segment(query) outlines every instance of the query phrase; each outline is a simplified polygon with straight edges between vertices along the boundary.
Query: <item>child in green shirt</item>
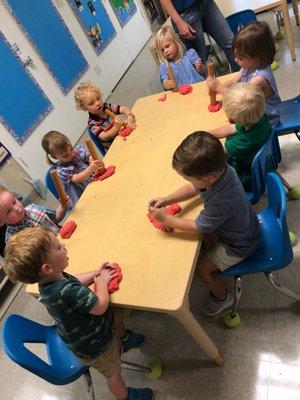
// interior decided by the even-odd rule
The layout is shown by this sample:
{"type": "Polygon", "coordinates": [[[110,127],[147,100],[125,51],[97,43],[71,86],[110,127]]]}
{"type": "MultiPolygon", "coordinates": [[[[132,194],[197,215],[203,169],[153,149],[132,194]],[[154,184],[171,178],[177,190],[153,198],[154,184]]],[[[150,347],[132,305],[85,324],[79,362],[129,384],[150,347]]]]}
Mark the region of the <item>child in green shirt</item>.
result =
{"type": "Polygon", "coordinates": [[[226,138],[225,144],[225,148],[230,157],[228,161],[235,169],[246,191],[252,191],[252,182],[251,169],[253,158],[272,133],[272,128],[267,116],[265,114],[265,100],[264,95],[260,87],[247,83],[238,83],[228,88],[223,99],[224,109],[230,124],[216,129],[210,133],[219,138],[226,138]]]}

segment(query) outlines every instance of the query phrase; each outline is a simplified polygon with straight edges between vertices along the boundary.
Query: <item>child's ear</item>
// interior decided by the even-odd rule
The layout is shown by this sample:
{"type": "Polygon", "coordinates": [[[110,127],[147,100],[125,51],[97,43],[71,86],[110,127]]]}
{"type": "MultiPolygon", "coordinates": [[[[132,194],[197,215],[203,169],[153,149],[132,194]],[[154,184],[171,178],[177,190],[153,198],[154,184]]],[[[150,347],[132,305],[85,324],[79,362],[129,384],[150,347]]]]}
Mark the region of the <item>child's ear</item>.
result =
{"type": "Polygon", "coordinates": [[[41,267],[39,271],[39,275],[42,276],[49,276],[53,273],[53,269],[49,264],[45,263],[44,263],[41,267]]]}

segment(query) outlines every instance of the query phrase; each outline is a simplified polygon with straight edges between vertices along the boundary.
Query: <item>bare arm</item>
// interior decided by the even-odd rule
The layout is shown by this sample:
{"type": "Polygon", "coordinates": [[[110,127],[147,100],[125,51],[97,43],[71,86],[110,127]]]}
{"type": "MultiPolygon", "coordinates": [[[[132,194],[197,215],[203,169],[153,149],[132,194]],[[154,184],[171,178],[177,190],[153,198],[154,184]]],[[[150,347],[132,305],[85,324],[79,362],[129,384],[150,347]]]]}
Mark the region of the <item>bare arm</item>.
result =
{"type": "Polygon", "coordinates": [[[83,284],[87,286],[88,286],[93,283],[95,275],[96,276],[98,272],[99,274],[99,269],[96,269],[94,270],[83,273],[81,273],[74,276],[83,284]]]}
{"type": "Polygon", "coordinates": [[[101,270],[100,275],[94,277],[95,287],[95,292],[98,297],[98,301],[91,310],[89,314],[100,315],[106,312],[109,302],[109,296],[108,285],[111,280],[118,275],[117,274],[115,268],[108,268],[106,267],[101,270]]]}
{"type": "Polygon", "coordinates": [[[239,71],[232,79],[224,83],[224,86],[227,88],[236,83],[240,82],[241,78],[242,74],[241,76],[241,71],[239,71]]]}
{"type": "Polygon", "coordinates": [[[211,134],[218,138],[225,138],[233,135],[236,134],[236,130],[235,125],[230,124],[219,128],[213,129],[215,130],[210,131],[211,134]]]}
{"type": "Polygon", "coordinates": [[[87,168],[81,172],[72,176],[71,181],[74,183],[80,183],[90,176],[95,171],[103,166],[103,162],[100,160],[93,160],[87,168]]]}
{"type": "Polygon", "coordinates": [[[193,27],[181,18],[181,17],[175,8],[171,0],[160,0],[160,2],[162,6],[177,26],[180,36],[181,36],[187,39],[193,39],[195,36],[192,34],[196,33],[195,29],[191,28],[193,27]]]}
{"type": "Polygon", "coordinates": [[[157,198],[150,200],[149,205],[156,208],[163,207],[178,202],[190,199],[197,196],[198,194],[198,190],[190,183],[188,183],[173,193],[165,197],[161,198],[157,198]]]}
{"type": "Polygon", "coordinates": [[[198,233],[200,232],[195,223],[195,221],[178,217],[176,216],[167,214],[166,218],[165,218],[163,223],[169,227],[173,228],[180,231],[188,233],[198,233]]]}

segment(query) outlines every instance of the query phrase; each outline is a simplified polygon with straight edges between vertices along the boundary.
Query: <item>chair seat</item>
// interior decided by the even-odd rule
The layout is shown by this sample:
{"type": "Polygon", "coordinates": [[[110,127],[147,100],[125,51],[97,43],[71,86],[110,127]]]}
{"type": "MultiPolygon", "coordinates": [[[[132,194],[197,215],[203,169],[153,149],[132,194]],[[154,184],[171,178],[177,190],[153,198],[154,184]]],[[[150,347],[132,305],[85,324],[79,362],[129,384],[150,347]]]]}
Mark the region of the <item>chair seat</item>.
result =
{"type": "Polygon", "coordinates": [[[261,241],[257,250],[252,256],[233,266],[227,269],[223,272],[219,271],[219,275],[224,276],[231,276],[253,274],[263,272],[267,272],[281,269],[287,266],[292,261],[293,255],[292,251],[286,251],[282,238],[282,231],[279,222],[272,212],[268,208],[261,213],[257,215],[261,225],[262,234],[261,241]]]}
{"type": "Polygon", "coordinates": [[[51,383],[57,385],[64,385],[72,382],[79,378],[88,368],[82,364],[78,358],[68,349],[53,326],[45,326],[18,315],[13,314],[7,317],[4,323],[3,330],[3,346],[6,353],[14,362],[38,376],[51,383]],[[27,343],[43,343],[47,345],[48,359],[49,364],[36,355],[23,345],[27,343]]]}
{"type": "Polygon", "coordinates": [[[295,131],[300,129],[300,96],[298,96],[289,100],[283,101],[280,110],[280,122],[276,125],[275,130],[277,134],[288,133],[295,131]]]}

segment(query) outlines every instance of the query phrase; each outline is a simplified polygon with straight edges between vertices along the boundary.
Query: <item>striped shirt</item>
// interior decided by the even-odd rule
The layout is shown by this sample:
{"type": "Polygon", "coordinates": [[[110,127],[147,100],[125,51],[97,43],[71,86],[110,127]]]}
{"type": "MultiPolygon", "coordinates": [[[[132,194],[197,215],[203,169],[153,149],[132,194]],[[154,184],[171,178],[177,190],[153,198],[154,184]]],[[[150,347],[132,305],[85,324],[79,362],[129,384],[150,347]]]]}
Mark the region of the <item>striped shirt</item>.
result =
{"type": "MultiPolygon", "coordinates": [[[[100,139],[104,147],[109,147],[109,145],[113,142],[113,138],[112,140],[102,140],[100,136],[102,132],[106,132],[110,130],[114,126],[114,122],[112,118],[107,116],[99,116],[89,113],[88,126],[89,124],[90,130],[91,132],[100,139]]],[[[110,111],[111,111],[115,114],[120,114],[120,109],[121,105],[115,104],[104,103],[103,108],[103,113],[106,109],[110,111]]]]}

